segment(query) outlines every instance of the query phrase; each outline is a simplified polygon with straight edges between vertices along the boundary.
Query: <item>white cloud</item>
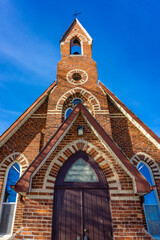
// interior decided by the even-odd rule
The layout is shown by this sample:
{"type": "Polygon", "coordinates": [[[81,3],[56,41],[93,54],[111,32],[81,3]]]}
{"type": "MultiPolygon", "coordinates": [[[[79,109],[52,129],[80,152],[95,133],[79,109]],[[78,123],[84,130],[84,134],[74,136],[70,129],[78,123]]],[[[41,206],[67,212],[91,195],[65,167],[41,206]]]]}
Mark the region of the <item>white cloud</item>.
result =
{"type": "Polygon", "coordinates": [[[0,4],[1,11],[0,12],[0,53],[6,58],[13,63],[34,72],[39,75],[48,76],[49,72],[50,72],[56,69],[56,66],[58,55],[59,50],[53,45],[45,39],[41,39],[26,26],[22,22],[17,11],[10,1],[3,1],[0,4]]]}
{"type": "Polygon", "coordinates": [[[0,116],[2,113],[6,113],[14,115],[21,115],[23,113],[15,111],[6,109],[0,108],[0,116]]]}

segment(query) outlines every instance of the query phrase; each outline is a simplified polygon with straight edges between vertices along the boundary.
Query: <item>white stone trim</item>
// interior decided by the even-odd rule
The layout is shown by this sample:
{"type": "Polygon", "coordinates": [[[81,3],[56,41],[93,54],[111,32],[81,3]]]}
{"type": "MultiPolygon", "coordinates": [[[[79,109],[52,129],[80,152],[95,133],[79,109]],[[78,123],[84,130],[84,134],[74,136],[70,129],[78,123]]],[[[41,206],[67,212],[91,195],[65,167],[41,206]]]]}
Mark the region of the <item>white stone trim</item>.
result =
{"type": "Polygon", "coordinates": [[[109,110],[95,110],[95,114],[105,114],[109,115],[109,110]]]}
{"type": "MultiPolygon", "coordinates": [[[[61,156],[63,155],[65,160],[68,158],[62,153],[64,152],[72,146],[74,146],[78,151],[77,144],[77,143],[81,143],[84,144],[82,150],[85,150],[86,146],[90,145],[89,146],[89,150],[88,148],[87,151],[88,153],[91,149],[95,149],[98,154],[96,155],[104,157],[105,159],[104,163],[109,163],[109,165],[114,175],[114,177],[112,177],[112,181],[113,180],[117,183],[114,183],[114,188],[115,186],[120,190],[121,188],[120,181],[117,173],[115,169],[114,168],[113,164],[111,162],[104,153],[103,153],[94,145],[88,142],[81,138],[79,139],[74,141],[70,143],[61,150],[51,162],[49,166],[45,175],[43,186],[43,190],[44,189],[48,186],[47,179],[48,181],[48,176],[50,178],[49,174],[55,162],[57,162],[57,159],[61,156]]],[[[52,186],[54,187],[54,183],[52,186]]],[[[75,149],[74,152],[72,153],[75,153],[75,149]]],[[[110,178],[109,179],[110,181],[110,178]]],[[[109,185],[109,182],[108,183],[109,185]]],[[[113,185],[112,186],[113,188],[113,185]]]]}
{"type": "Polygon", "coordinates": [[[41,163],[34,172],[31,177],[30,184],[30,186],[29,193],[31,190],[32,179],[38,171],[43,165],[45,161],[49,158],[52,153],[59,144],[68,131],[69,131],[77,117],[77,115],[72,122],[72,124],[70,124],[70,125],[63,133],[59,139],[54,146],[49,152],[46,156],[41,163]]]}
{"type": "Polygon", "coordinates": [[[36,194],[38,195],[28,194],[26,197],[26,199],[40,199],[53,200],[53,196],[49,195],[42,195],[36,194]]]}
{"type": "Polygon", "coordinates": [[[92,44],[92,40],[93,41],[91,37],[86,30],[81,24],[77,18],[76,17],[76,21],[80,27],[82,29],[89,39],[89,43],[92,44]]]}
{"type": "Polygon", "coordinates": [[[97,110],[101,110],[101,107],[99,102],[97,98],[90,92],[80,87],[75,87],[77,88],[74,88],[70,90],[69,90],[62,95],[59,99],[56,105],[56,110],[58,111],[62,111],[63,105],[59,103],[62,101],[64,102],[68,97],[65,97],[69,94],[72,95],[77,92],[76,90],[80,90],[78,91],[83,95],[87,94],[86,93],[90,95],[89,99],[88,97],[88,101],[90,101],[90,102],[93,106],[95,111],[97,110]],[[96,101],[96,105],[94,105],[92,104],[92,100],[95,100],[96,101]],[[90,98],[91,97],[93,98],[90,99],[90,98]]]}
{"type": "Polygon", "coordinates": [[[139,152],[135,154],[134,154],[130,160],[130,162],[134,165],[133,161],[137,162],[135,163],[138,164],[138,162],[143,162],[147,163],[148,167],[149,167],[155,179],[160,179],[160,168],[156,161],[152,158],[151,157],[151,156],[143,152],[139,152]],[[144,159],[143,160],[139,158],[139,155],[143,155],[144,157],[144,159]],[[154,163],[150,165],[148,164],[151,161],[154,163]],[[152,168],[155,167],[157,168],[152,168]]]}
{"type": "Polygon", "coordinates": [[[115,201],[126,201],[124,200],[129,201],[139,201],[139,197],[135,196],[112,196],[110,197],[112,202],[112,200],[115,201]]]}
{"type": "Polygon", "coordinates": [[[134,191],[132,190],[112,190],[111,188],[110,193],[111,194],[134,194],[134,191]]]}
{"type": "MultiPolygon", "coordinates": [[[[124,170],[130,177],[132,180],[134,191],[136,193],[137,193],[136,182],[135,184],[135,179],[128,169],[125,166],[113,151],[109,146],[103,139],[101,136],[96,130],[89,122],[85,116],[83,116],[91,128],[92,130],[99,139],[105,148],[107,148],[107,149],[109,152],[124,170]]],[[[117,146],[119,148],[117,144],[115,143],[117,146]]],[[[126,157],[127,159],[127,156],[126,157]]]]}
{"type": "Polygon", "coordinates": [[[81,43],[86,42],[87,42],[87,38],[83,35],[77,32],[74,33],[70,35],[66,38],[65,42],[70,42],[71,39],[75,37],[79,38],[81,42],[81,43]]]}
{"type": "Polygon", "coordinates": [[[19,152],[15,152],[9,155],[5,158],[3,160],[0,164],[0,171],[3,166],[4,168],[5,166],[6,170],[9,165],[7,165],[6,166],[5,161],[8,161],[9,163],[9,164],[14,161],[17,160],[17,162],[20,162],[20,165],[23,160],[24,162],[25,160],[25,164],[26,165],[21,165],[21,167],[24,168],[24,166],[26,166],[26,169],[29,165],[29,163],[27,159],[24,155],[19,152]]]}

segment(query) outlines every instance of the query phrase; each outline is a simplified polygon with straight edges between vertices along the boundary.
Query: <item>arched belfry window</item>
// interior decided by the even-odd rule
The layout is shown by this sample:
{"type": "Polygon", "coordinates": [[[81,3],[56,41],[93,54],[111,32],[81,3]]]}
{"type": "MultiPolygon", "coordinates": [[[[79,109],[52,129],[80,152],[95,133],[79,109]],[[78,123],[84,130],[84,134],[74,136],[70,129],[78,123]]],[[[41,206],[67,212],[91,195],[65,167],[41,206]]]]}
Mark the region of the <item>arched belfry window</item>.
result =
{"type": "MultiPolygon", "coordinates": [[[[144,208],[147,225],[149,233],[156,239],[160,240],[160,209],[158,197],[157,192],[155,189],[148,194],[144,196],[144,205],[143,203],[144,208]]],[[[153,175],[150,168],[143,162],[140,162],[138,165],[138,169],[141,173],[146,179],[150,184],[151,186],[155,185],[153,175]]]]}
{"type": "Polygon", "coordinates": [[[17,198],[17,194],[11,187],[11,185],[15,185],[15,184],[18,180],[20,176],[20,167],[19,163],[15,162],[9,167],[9,168],[6,174],[6,179],[4,185],[3,193],[3,197],[1,206],[0,219],[0,235],[10,235],[12,234],[14,221],[16,206],[17,198]]]}
{"type": "Polygon", "coordinates": [[[77,38],[76,37],[72,39],[70,43],[70,54],[73,55],[81,55],[82,54],[82,50],[81,41],[77,38]]]}

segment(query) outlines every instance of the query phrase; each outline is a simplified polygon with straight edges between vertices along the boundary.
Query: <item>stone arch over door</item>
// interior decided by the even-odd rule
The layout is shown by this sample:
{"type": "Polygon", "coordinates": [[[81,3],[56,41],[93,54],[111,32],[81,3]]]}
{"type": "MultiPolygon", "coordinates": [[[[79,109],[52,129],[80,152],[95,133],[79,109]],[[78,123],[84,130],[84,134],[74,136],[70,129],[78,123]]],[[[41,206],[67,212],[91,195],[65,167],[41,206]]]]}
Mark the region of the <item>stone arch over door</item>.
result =
{"type": "Polygon", "coordinates": [[[106,178],[102,170],[96,161],[84,151],[80,150],[75,153],[69,157],[60,170],[57,176],[55,186],[54,200],[53,207],[53,223],[52,240],[73,239],[77,239],[81,240],[85,239],[100,240],[112,240],[113,238],[111,218],[110,205],[109,188],[107,183],[106,178]]]}
{"type": "Polygon", "coordinates": [[[45,175],[43,186],[43,189],[47,190],[48,192],[52,192],[55,183],[56,177],[60,169],[68,158],[73,154],[80,150],[84,151],[92,157],[94,158],[94,159],[99,165],[105,173],[105,176],[107,180],[109,187],[111,191],[114,190],[114,191],[121,190],[121,187],[119,178],[117,173],[112,163],[104,153],[98,148],[94,145],[82,139],[80,139],[70,143],[61,150],[57,155],[51,162],[45,175]]]}

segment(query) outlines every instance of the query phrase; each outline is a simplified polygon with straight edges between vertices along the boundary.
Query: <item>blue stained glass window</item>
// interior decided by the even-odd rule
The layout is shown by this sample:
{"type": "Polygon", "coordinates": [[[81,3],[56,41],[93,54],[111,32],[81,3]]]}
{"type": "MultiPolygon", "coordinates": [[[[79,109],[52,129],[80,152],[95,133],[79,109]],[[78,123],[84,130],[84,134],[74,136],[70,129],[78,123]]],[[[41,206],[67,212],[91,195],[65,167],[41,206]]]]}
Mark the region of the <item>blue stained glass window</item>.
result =
{"type": "Polygon", "coordinates": [[[12,233],[13,229],[13,225],[15,213],[16,205],[16,198],[17,194],[11,187],[11,185],[15,185],[15,184],[18,180],[20,176],[20,168],[19,164],[15,162],[10,168],[8,172],[5,188],[5,191],[3,201],[1,208],[0,228],[0,235],[9,235],[12,233]]]}
{"type": "Polygon", "coordinates": [[[68,118],[68,117],[72,111],[72,109],[70,108],[66,110],[65,115],[65,119],[68,118]]]}
{"type": "MultiPolygon", "coordinates": [[[[144,196],[145,201],[144,202],[144,207],[148,230],[152,236],[154,236],[155,239],[160,240],[160,215],[159,202],[158,202],[156,190],[152,191],[148,194],[144,196]]],[[[138,169],[141,173],[146,179],[150,184],[152,187],[154,184],[153,179],[148,167],[142,162],[138,165],[138,169]]]]}
{"type": "Polygon", "coordinates": [[[72,101],[76,106],[79,102],[82,102],[82,100],[78,98],[77,98],[72,101]]]}
{"type": "Polygon", "coordinates": [[[20,165],[19,167],[18,163],[14,163],[10,168],[8,172],[6,187],[5,192],[4,198],[3,202],[14,202],[16,201],[16,197],[17,193],[11,188],[11,185],[16,185],[14,184],[18,181],[20,174],[20,165]]]}

